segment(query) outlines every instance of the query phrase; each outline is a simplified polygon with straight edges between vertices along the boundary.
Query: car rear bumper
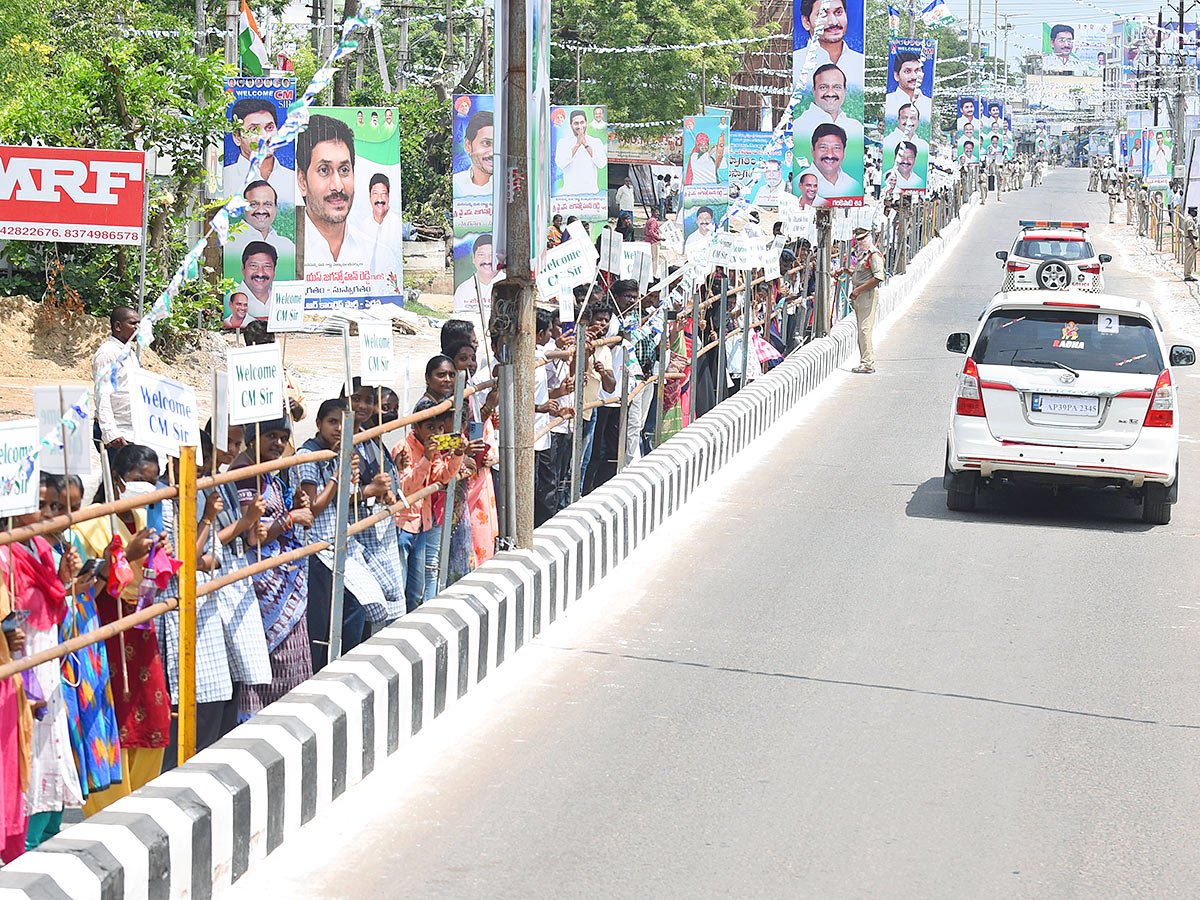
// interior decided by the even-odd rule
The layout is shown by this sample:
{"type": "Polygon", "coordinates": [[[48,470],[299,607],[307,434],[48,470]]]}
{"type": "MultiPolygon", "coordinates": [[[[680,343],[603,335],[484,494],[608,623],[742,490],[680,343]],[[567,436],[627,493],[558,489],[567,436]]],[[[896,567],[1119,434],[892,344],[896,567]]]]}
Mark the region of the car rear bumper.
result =
{"type": "MultiPolygon", "coordinates": [[[[1007,273],[1002,289],[1004,291],[1027,290],[1039,290],[1032,268],[1029,273],[1007,273]]],[[[1081,281],[1079,273],[1074,273],[1071,288],[1088,293],[1104,293],[1105,287],[1103,275],[1090,275],[1084,274],[1081,281]]]]}
{"type": "Polygon", "coordinates": [[[954,415],[949,430],[949,450],[947,464],[950,471],[977,471],[985,478],[995,477],[1056,483],[1088,480],[1101,484],[1119,484],[1137,488],[1149,481],[1171,486],[1176,478],[1178,454],[1178,436],[1175,428],[1143,428],[1133,446],[1123,449],[1057,446],[998,441],[991,435],[985,419],[954,415]]]}

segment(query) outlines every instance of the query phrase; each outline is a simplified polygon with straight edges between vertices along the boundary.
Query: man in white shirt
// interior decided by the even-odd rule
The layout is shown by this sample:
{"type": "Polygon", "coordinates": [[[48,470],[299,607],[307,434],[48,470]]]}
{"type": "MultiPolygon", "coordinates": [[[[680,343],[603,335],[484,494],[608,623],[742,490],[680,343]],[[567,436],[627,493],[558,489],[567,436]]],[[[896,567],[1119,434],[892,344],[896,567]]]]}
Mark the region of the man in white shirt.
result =
{"type": "Polygon", "coordinates": [[[690,259],[696,252],[703,252],[700,248],[706,248],[711,241],[714,212],[709,206],[702,206],[697,209],[696,218],[696,230],[686,239],[684,247],[684,255],[690,259]]]}
{"type": "Polygon", "coordinates": [[[845,73],[836,64],[826,64],[817,68],[813,75],[813,104],[796,120],[793,133],[803,135],[811,134],[819,124],[830,123],[840,126],[849,138],[861,140],[863,135],[863,125],[842,110],[847,90],[845,73]]]}
{"type": "Polygon", "coordinates": [[[964,126],[968,124],[975,125],[976,103],[975,98],[971,97],[960,98],[960,113],[956,123],[957,129],[960,133],[964,131],[964,126]]]}
{"type": "Polygon", "coordinates": [[[782,167],[781,160],[774,158],[768,158],[764,164],[764,175],[762,180],[757,182],[753,191],[747,199],[751,203],[763,207],[777,207],[779,202],[779,196],[783,188],[782,167]]]}
{"type": "Polygon", "coordinates": [[[846,154],[846,132],[839,126],[827,123],[819,126],[813,131],[812,140],[813,168],[818,172],[818,195],[826,199],[863,196],[862,185],[857,179],[843,171],[841,166],[846,154]]]}
{"type": "Polygon", "coordinates": [[[1149,159],[1148,178],[1167,179],[1170,174],[1170,153],[1165,146],[1165,131],[1155,131],[1155,145],[1150,149],[1149,159]]]}
{"type": "Polygon", "coordinates": [[[244,250],[251,242],[260,241],[270,244],[276,251],[278,260],[275,273],[283,280],[295,279],[295,244],[288,238],[279,234],[273,227],[278,214],[278,196],[274,188],[266,180],[258,180],[247,187],[243,195],[248,205],[245,215],[245,220],[248,226],[231,237],[225,248],[225,270],[227,277],[236,277],[244,250]]]}
{"type": "MultiPolygon", "coordinates": [[[[250,157],[257,151],[260,140],[272,139],[277,129],[277,109],[273,102],[265,98],[247,97],[235,102],[230,112],[233,141],[240,151],[235,160],[226,160],[223,172],[224,190],[230,196],[243,191],[250,173],[250,157]]],[[[280,164],[273,154],[266,157],[261,164],[256,180],[266,180],[276,192],[277,202],[287,206],[295,206],[295,172],[280,164]]]]}
{"type": "Polygon", "coordinates": [[[494,162],[494,133],[493,112],[485,110],[478,110],[469,118],[464,135],[464,151],[470,162],[469,168],[453,174],[453,195],[458,197],[493,195],[492,181],[494,162]]]}
{"type": "Polygon", "coordinates": [[[371,250],[369,243],[349,225],[348,217],[354,200],[354,171],[355,159],[354,136],[349,126],[337,119],[318,114],[310,117],[309,126],[296,140],[297,180],[300,193],[305,201],[305,264],[356,263],[366,268],[371,250]]]}
{"type": "Polygon", "coordinates": [[[1048,72],[1072,72],[1087,73],[1095,68],[1086,64],[1073,54],[1073,46],[1075,37],[1073,27],[1065,24],[1056,24],[1051,29],[1050,36],[1051,54],[1044,56],[1042,62],[1042,70],[1048,72]]]}
{"type": "Polygon", "coordinates": [[[571,133],[559,139],[555,152],[555,164],[562,173],[563,182],[561,194],[568,195],[593,194],[600,190],[598,177],[600,170],[607,166],[606,146],[599,139],[588,134],[586,114],[580,109],[575,109],[570,114],[569,122],[571,133]]]}
{"type": "Polygon", "coordinates": [[[369,192],[374,227],[368,236],[373,239],[371,256],[369,261],[371,273],[381,275],[402,273],[403,229],[399,214],[390,209],[390,180],[385,173],[377,173],[370,179],[369,192]]]}
{"type": "Polygon", "coordinates": [[[793,82],[799,82],[810,48],[818,66],[828,63],[834,63],[846,74],[848,90],[863,90],[865,74],[865,60],[863,54],[848,47],[844,41],[848,20],[843,0],[801,0],[801,25],[810,37],[808,45],[793,52],[793,82]],[[812,47],[812,38],[815,34],[817,43],[816,47],[812,47]],[[817,14],[814,22],[814,9],[817,14]],[[815,33],[823,28],[820,34],[815,33]]]}
{"type": "Polygon", "coordinates": [[[716,145],[712,147],[708,134],[702,131],[695,135],[692,152],[687,161],[683,183],[687,185],[696,184],[718,184],[718,175],[724,154],[725,136],[724,128],[722,126],[716,145]]]}
{"type": "Polygon", "coordinates": [[[917,136],[917,128],[921,117],[916,107],[910,104],[906,104],[899,109],[896,129],[885,137],[882,143],[883,150],[894,149],[899,143],[906,141],[916,145],[919,152],[928,150],[928,142],[917,136]]]}
{"type": "Polygon", "coordinates": [[[252,241],[245,246],[242,255],[242,281],[235,290],[246,294],[249,301],[248,318],[253,319],[266,319],[276,271],[277,254],[271,245],[261,241],[252,241]]]}
{"type": "Polygon", "coordinates": [[[1004,121],[1002,117],[1002,108],[1000,103],[996,102],[991,102],[988,106],[988,118],[984,124],[984,133],[989,134],[1002,134],[1004,121]]]}
{"type": "Polygon", "coordinates": [[[815,169],[810,168],[802,172],[797,182],[800,189],[798,194],[800,207],[816,207],[827,205],[818,195],[819,175],[815,169]]]}
{"type": "Polygon", "coordinates": [[[491,284],[495,276],[492,235],[488,233],[479,235],[472,244],[472,260],[475,270],[474,275],[463,281],[456,289],[453,296],[453,307],[455,312],[477,311],[482,305],[485,309],[490,306],[491,284]]]}
{"type": "Polygon", "coordinates": [[[914,172],[914,167],[917,157],[917,147],[911,142],[905,141],[897,145],[894,168],[886,175],[886,181],[889,187],[895,186],[900,189],[920,189],[925,187],[925,180],[918,173],[914,172]]]}
{"type": "Polygon", "coordinates": [[[627,176],[616,192],[616,200],[619,213],[628,213],[632,221],[635,201],[633,188],[631,179],[627,176]]]}
{"type": "Polygon", "coordinates": [[[911,104],[915,106],[922,116],[928,118],[931,114],[931,99],[923,94],[921,88],[924,75],[924,64],[919,53],[908,51],[900,51],[895,54],[892,67],[898,88],[885,97],[885,119],[890,121],[897,118],[901,106],[911,104]]]}
{"type": "Polygon", "coordinates": [[[126,306],[117,306],[110,314],[110,336],[100,345],[92,359],[93,382],[96,386],[93,437],[106,451],[111,461],[119,449],[134,441],[130,393],[130,375],[140,370],[140,363],[129,343],[136,333],[140,324],[140,317],[136,311],[126,306]],[[116,383],[113,387],[112,370],[116,364],[116,383]]]}

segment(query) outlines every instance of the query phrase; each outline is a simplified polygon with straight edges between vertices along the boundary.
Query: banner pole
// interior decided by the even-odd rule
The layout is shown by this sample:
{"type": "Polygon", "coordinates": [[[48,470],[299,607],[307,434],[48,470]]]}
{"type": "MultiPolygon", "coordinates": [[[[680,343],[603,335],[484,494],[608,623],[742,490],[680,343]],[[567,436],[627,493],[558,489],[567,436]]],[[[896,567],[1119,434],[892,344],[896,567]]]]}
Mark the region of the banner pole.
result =
{"type": "MultiPolygon", "coordinates": [[[[149,178],[149,156],[147,152],[143,165],[143,201],[142,234],[140,249],[138,293],[138,311],[139,319],[144,316],[145,298],[145,282],[147,258],[148,232],[149,178]]],[[[134,347],[140,361],[140,344],[134,347]]]]}
{"type": "MultiPolygon", "coordinates": [[[[460,476],[454,476],[447,485],[442,528],[440,537],[439,564],[436,583],[438,594],[445,587],[452,534],[456,512],[455,505],[455,493],[460,476]]],[[[454,402],[454,433],[461,437],[463,421],[463,409],[466,372],[460,370],[456,375],[454,402]]]]}
{"type": "Polygon", "coordinates": [[[338,456],[334,557],[330,603],[330,618],[328,660],[331,662],[341,656],[343,611],[344,605],[344,575],[348,536],[348,511],[351,489],[351,458],[353,451],[353,415],[349,405],[343,410],[341,439],[339,443],[338,456]]]}
{"type": "Polygon", "coordinates": [[[182,564],[178,579],[179,591],[179,628],[178,689],[179,695],[177,729],[178,764],[183,765],[196,751],[196,584],[197,562],[197,504],[196,451],[194,447],[182,446],[180,450],[178,479],[179,515],[176,522],[179,539],[176,551],[182,564]]]}

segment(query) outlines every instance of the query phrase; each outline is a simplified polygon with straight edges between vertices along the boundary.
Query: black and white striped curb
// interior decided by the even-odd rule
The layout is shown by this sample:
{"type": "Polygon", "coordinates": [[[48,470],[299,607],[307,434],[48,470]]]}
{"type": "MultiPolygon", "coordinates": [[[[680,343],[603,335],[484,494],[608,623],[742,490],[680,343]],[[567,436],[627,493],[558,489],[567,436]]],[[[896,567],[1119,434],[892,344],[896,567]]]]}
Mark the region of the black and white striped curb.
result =
{"type": "MultiPolygon", "coordinates": [[[[856,323],[841,321],[826,338],[813,342],[537,530],[532,550],[503,552],[420,608],[348,653],[190,761],[0,869],[0,900],[205,900],[217,896],[391,754],[562,615],[689,499],[693,492],[857,352],[856,323]]],[[[903,303],[921,275],[963,230],[960,219],[910,264],[908,276],[892,279],[881,291],[879,315],[882,320],[903,303]]]]}

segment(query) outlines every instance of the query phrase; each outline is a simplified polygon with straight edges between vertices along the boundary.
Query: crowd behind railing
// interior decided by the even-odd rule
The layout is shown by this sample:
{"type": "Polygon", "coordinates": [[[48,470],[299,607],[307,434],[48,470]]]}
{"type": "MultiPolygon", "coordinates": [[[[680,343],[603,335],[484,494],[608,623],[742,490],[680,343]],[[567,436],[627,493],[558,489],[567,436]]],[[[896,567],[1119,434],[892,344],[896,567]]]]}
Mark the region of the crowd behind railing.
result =
{"type": "MultiPolygon", "coordinates": [[[[81,479],[42,473],[39,509],[9,521],[0,543],[0,818],[5,862],[59,832],[67,809],[94,814],[230,731],[343,653],[511,545],[513,486],[502,483],[500,425],[506,412],[497,387],[504,335],[454,318],[441,327],[441,350],[425,366],[425,392],[405,417],[395,391],[353,382],[350,393],[324,398],[315,409],[315,436],[293,449],[293,415],[215,432],[210,420],[196,450],[185,447],[163,467],[156,449],[121,440],[98,448],[110,458],[111,486],[87,505],[81,479]]],[[[638,329],[666,302],[670,287],[643,293],[640,283],[600,273],[592,284],[577,287],[574,323],[561,322],[559,308],[537,308],[534,383],[534,522],[539,525],[687,426],[847,315],[855,244],[844,236],[829,240],[826,261],[808,238],[779,238],[779,269],[729,273],[717,268],[668,311],[659,330],[638,329]]],[[[875,218],[889,273],[897,272],[959,212],[969,189],[958,181],[927,196],[889,200],[875,218]]]]}

